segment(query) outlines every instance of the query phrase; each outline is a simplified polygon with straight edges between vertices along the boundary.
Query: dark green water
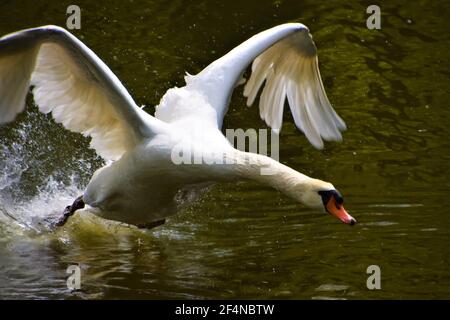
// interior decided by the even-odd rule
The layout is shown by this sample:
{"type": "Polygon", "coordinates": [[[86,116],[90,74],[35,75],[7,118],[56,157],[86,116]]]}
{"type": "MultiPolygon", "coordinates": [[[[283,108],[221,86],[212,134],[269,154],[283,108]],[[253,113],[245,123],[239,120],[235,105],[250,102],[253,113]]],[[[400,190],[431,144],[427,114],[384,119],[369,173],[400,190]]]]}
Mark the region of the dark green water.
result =
{"type": "MultiPolygon", "coordinates": [[[[90,216],[75,216],[65,229],[53,234],[36,230],[34,221],[52,212],[59,211],[79,194],[93,171],[102,164],[83,137],[66,131],[35,111],[30,98],[28,112],[21,115],[16,123],[0,129],[0,298],[280,298],[297,299],[450,298],[450,231],[449,110],[450,4],[433,1],[381,1],[382,30],[367,30],[365,9],[372,1],[282,1],[115,1],[76,1],[82,10],[82,28],[73,32],[100,56],[121,79],[138,104],[145,104],[150,113],[168,88],[183,85],[183,72],[195,73],[255,33],[284,22],[297,21],[309,26],[318,47],[322,74],[329,99],[349,126],[342,143],[328,143],[323,151],[314,150],[293,124],[290,114],[286,114],[280,141],[280,160],[303,173],[334,183],[345,196],[347,209],[360,223],[354,227],[349,227],[328,216],[306,209],[270,188],[251,183],[217,185],[192,207],[169,220],[166,225],[148,232],[109,223],[90,216]],[[82,268],[81,291],[73,293],[66,288],[66,267],[78,263],[82,268]],[[366,286],[366,268],[373,264],[380,266],[382,290],[369,291],[366,286]]],[[[65,25],[65,11],[71,1],[38,1],[2,0],[0,4],[0,34],[45,24],[65,25]]],[[[255,107],[246,108],[240,87],[234,94],[224,128],[264,128],[255,107]]]]}

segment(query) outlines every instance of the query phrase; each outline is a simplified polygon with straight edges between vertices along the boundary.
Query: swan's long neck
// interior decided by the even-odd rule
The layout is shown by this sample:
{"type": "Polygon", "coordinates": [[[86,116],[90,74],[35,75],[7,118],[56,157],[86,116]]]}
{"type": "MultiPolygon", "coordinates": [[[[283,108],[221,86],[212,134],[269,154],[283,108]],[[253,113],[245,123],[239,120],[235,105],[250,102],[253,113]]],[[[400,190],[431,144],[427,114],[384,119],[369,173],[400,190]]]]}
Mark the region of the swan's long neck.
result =
{"type": "Polygon", "coordinates": [[[263,184],[268,185],[294,198],[298,198],[299,194],[313,187],[318,183],[323,183],[322,181],[309,177],[285,165],[278,162],[267,156],[251,153],[236,151],[233,157],[236,162],[235,167],[235,171],[240,177],[253,180],[263,184]]]}

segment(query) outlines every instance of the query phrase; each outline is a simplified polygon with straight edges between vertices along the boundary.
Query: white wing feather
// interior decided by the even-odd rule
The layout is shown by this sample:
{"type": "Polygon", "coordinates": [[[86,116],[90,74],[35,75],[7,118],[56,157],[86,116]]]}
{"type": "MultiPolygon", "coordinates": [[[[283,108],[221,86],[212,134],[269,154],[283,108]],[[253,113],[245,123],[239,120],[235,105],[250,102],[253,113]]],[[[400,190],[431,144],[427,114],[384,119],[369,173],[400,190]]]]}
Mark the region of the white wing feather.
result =
{"type": "Polygon", "coordinates": [[[62,28],[51,26],[22,31],[0,38],[0,124],[10,122],[25,108],[25,98],[30,84],[34,86],[33,93],[35,101],[41,112],[51,113],[55,120],[69,130],[81,133],[92,138],[91,145],[99,155],[108,160],[116,160],[126,151],[134,147],[142,137],[153,135],[161,126],[160,122],[140,109],[117,78],[97,56],[81,42],[62,28]]]}
{"type": "Polygon", "coordinates": [[[277,131],[281,130],[284,105],[287,98],[297,127],[302,130],[310,142],[317,148],[323,148],[323,140],[342,140],[341,131],[346,129],[345,123],[336,113],[330,104],[325,92],[320,75],[317,60],[317,50],[307,27],[299,23],[287,23],[264,31],[254,36],[211,64],[195,76],[188,76],[186,88],[203,94],[217,114],[216,121],[218,128],[222,125],[224,115],[227,111],[231,95],[248,65],[252,63],[252,74],[244,90],[244,95],[248,97],[247,104],[252,105],[261,87],[264,86],[259,102],[260,116],[273,130],[277,131]]]}
{"type": "Polygon", "coordinates": [[[340,130],[346,130],[345,122],[336,114],[326,95],[320,75],[315,47],[307,30],[303,29],[289,36],[273,45],[254,60],[252,67],[252,74],[244,89],[244,95],[248,97],[247,102],[249,106],[253,104],[258,92],[265,81],[259,103],[260,116],[273,130],[277,131],[281,130],[284,105],[287,98],[295,122],[298,128],[303,131],[310,142],[317,148],[323,148],[322,138],[326,140],[342,140],[340,130]]]}

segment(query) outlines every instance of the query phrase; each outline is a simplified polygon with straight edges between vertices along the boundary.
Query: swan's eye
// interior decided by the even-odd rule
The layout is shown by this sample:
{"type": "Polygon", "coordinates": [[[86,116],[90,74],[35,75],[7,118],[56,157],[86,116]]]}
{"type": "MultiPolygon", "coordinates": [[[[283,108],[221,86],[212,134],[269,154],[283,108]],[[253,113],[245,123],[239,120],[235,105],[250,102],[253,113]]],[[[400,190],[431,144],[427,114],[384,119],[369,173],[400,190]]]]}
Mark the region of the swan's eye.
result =
{"type": "Polygon", "coordinates": [[[343,198],[337,190],[336,190],[334,194],[335,201],[335,205],[338,210],[340,209],[344,202],[344,199],[343,198]]]}
{"type": "Polygon", "coordinates": [[[343,197],[339,195],[335,195],[335,199],[337,204],[341,205],[345,202],[344,201],[343,197]]]}
{"type": "Polygon", "coordinates": [[[332,190],[325,190],[321,191],[318,191],[318,194],[321,196],[323,204],[326,207],[327,204],[330,199],[333,195],[332,190]]]}
{"type": "Polygon", "coordinates": [[[344,202],[344,200],[340,193],[336,190],[327,190],[325,191],[318,191],[318,194],[322,197],[322,201],[325,207],[326,207],[328,203],[331,198],[334,198],[335,202],[336,203],[334,203],[338,211],[343,204],[344,202]]]}

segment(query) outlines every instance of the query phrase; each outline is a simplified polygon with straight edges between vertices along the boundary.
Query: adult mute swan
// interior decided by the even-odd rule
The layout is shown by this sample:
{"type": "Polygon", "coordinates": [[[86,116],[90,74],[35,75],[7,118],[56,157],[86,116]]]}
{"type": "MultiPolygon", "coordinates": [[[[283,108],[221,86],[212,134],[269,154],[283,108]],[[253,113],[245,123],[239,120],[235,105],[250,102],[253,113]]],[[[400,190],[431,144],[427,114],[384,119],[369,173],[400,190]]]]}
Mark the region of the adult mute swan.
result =
{"type": "Polygon", "coordinates": [[[97,209],[98,216],[131,224],[152,227],[164,223],[166,217],[176,212],[176,195],[183,189],[211,182],[250,179],[272,186],[306,206],[330,213],[351,226],[356,222],[343,208],[343,198],[331,183],[308,177],[266,156],[237,150],[229,142],[220,131],[233,89],[241,82],[243,72],[252,63],[252,74],[243,91],[249,105],[253,104],[259,90],[263,86],[259,104],[261,118],[275,131],[280,131],[285,100],[289,103],[295,123],[315,148],[323,148],[323,140],[342,140],[340,131],[345,130],[345,124],[332,108],[325,93],[318,67],[316,47],[307,27],[299,23],[288,23],[271,28],[254,36],[208,66],[198,74],[186,76],[186,87],[169,89],[157,107],[155,116],[150,115],[137,106],[130,95],[112,71],[85,45],[65,29],[55,26],[46,26],[19,31],[0,38],[0,124],[10,123],[25,107],[25,100],[29,87],[33,86],[34,100],[42,113],[52,113],[53,118],[67,129],[91,137],[91,147],[109,163],[95,172],[82,196],[66,209],[57,225],[63,225],[69,216],[86,204],[97,209]],[[173,150],[178,147],[203,156],[201,163],[175,163],[173,150]],[[270,168],[270,174],[264,174],[263,168],[270,168]]]}

